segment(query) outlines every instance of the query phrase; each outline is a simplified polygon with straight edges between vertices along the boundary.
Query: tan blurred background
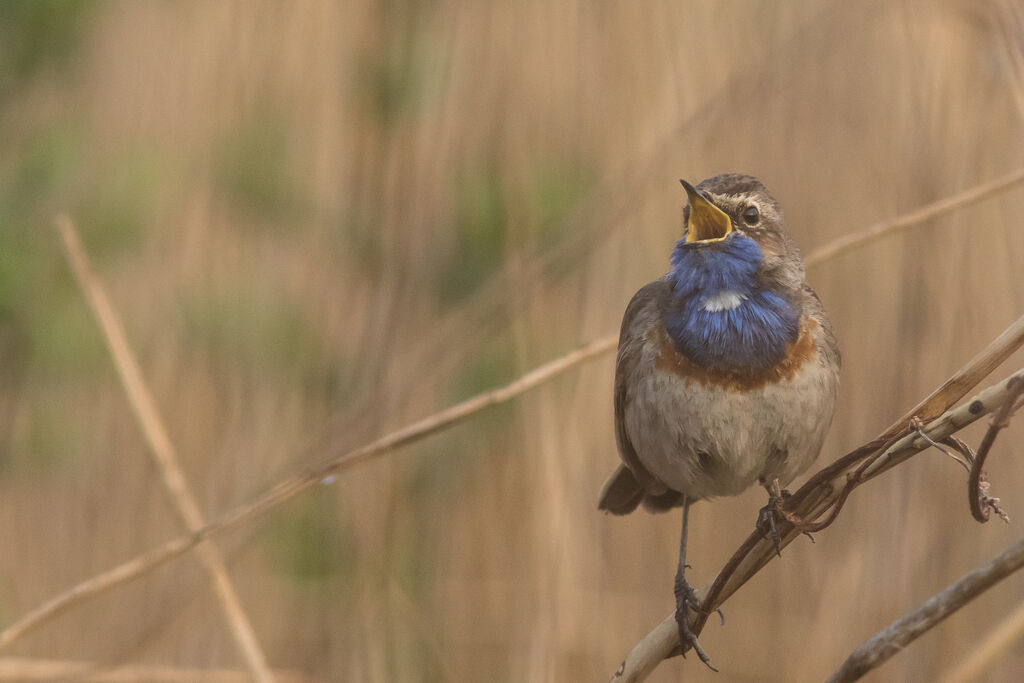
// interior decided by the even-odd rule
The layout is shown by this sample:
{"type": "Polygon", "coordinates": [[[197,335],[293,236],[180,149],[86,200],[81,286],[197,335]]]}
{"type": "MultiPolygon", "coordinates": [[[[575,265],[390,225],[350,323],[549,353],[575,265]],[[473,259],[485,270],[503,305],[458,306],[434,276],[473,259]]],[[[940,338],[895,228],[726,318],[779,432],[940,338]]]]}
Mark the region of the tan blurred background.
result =
{"type": "MultiPolygon", "coordinates": [[[[783,204],[791,231],[805,251],[1024,165],[1024,8],[1017,2],[654,2],[411,0],[154,2],[45,0],[0,5],[0,627],[63,590],[184,531],[133,418],[98,330],[64,259],[52,219],[61,210],[72,216],[124,322],[205,516],[211,519],[325,458],[503,382],[616,328],[631,293],[666,270],[684,196],[676,182],[733,170],[758,175],[783,204]]],[[[605,355],[504,406],[356,469],[216,539],[270,663],[319,681],[605,681],[635,642],[671,611],[679,515],[611,517],[596,512],[596,491],[617,460],[611,425],[612,356],[605,355]]],[[[1014,524],[977,525],[968,514],[963,470],[933,450],[855,493],[837,523],[811,543],[801,539],[726,604],[726,626],[710,623],[701,641],[723,673],[710,675],[694,658],[663,663],[651,680],[816,681],[830,674],[858,642],[1020,536],[1024,509],[1019,423],[998,440],[988,470],[1014,524]]],[[[1024,312],[1024,188],[1017,188],[824,263],[808,273],[836,324],[845,359],[840,407],[821,462],[870,439],[1024,312]]],[[[243,668],[208,581],[192,554],[53,620],[3,654],[100,663],[243,668]]],[[[869,680],[933,680],[968,658],[979,640],[1024,600],[1024,577],[1015,575],[897,656],[869,680]]],[[[706,583],[750,530],[765,496],[761,490],[693,509],[690,554],[693,582],[706,583]]],[[[982,680],[1016,681],[1024,664],[1024,639],[993,659],[982,680]]]]}

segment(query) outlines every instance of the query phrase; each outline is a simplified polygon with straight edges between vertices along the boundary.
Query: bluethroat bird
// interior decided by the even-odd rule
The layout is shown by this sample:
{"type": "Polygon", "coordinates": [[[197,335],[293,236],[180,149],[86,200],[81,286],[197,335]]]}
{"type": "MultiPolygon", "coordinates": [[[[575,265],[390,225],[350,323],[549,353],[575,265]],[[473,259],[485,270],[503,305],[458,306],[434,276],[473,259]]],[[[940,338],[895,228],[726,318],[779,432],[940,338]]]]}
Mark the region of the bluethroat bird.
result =
{"type": "Polygon", "coordinates": [[[756,482],[769,489],[769,514],[783,487],[808,468],[818,455],[834,412],[841,355],[820,299],[805,281],[805,269],[798,249],[786,233],[780,205],[754,176],[722,173],[693,186],[682,180],[689,202],[684,211],[685,234],[672,251],[668,273],[638,290],[628,305],[621,325],[614,385],[615,434],[622,463],[602,487],[599,508],[618,515],[630,513],[640,504],[653,513],[682,507],[682,531],[675,587],[676,615],[683,651],[692,647],[706,664],[711,665],[689,627],[688,610],[700,606],[685,578],[688,507],[698,500],[739,494],[756,482]]]}

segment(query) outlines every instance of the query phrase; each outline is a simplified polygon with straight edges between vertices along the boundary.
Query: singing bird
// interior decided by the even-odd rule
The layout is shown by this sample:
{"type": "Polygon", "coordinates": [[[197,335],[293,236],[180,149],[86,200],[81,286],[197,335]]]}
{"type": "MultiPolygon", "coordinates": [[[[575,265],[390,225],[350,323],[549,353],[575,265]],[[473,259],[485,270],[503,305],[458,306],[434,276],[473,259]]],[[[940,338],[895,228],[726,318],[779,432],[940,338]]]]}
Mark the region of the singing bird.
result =
{"type": "Polygon", "coordinates": [[[653,513],[682,507],[682,531],[675,587],[677,620],[683,650],[692,646],[704,662],[709,661],[689,628],[688,611],[698,606],[694,592],[685,580],[688,509],[697,500],[739,494],[756,482],[769,489],[771,507],[783,487],[808,468],[818,454],[834,413],[841,357],[830,322],[818,297],[805,280],[805,270],[799,251],[785,231],[782,210],[760,181],[745,174],[720,174],[693,186],[681,180],[689,199],[684,212],[685,234],[672,251],[668,273],[640,289],[628,304],[621,324],[614,387],[615,435],[622,463],[601,489],[599,509],[619,515],[631,512],[640,504],[653,513]]]}

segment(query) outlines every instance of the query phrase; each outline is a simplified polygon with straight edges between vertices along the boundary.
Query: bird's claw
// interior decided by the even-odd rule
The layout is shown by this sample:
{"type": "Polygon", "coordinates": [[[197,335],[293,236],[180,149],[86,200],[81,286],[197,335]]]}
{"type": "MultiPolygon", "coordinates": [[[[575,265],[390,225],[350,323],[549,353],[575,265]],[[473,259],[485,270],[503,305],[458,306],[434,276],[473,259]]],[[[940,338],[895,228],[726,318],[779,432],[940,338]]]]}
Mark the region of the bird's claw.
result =
{"type": "MultiPolygon", "coordinates": [[[[689,610],[697,611],[701,608],[695,590],[683,579],[676,583],[675,589],[676,597],[676,604],[675,619],[677,623],[680,642],[680,652],[685,657],[686,650],[691,649],[696,652],[701,662],[714,672],[719,672],[711,663],[710,659],[701,646],[690,626],[689,619],[689,610]]],[[[717,610],[721,618],[724,625],[724,617],[721,610],[717,610]]]]}
{"type": "Polygon", "coordinates": [[[778,479],[774,479],[766,488],[769,494],[769,501],[759,512],[757,525],[769,535],[773,542],[777,555],[781,558],[781,538],[777,528],[776,518],[792,522],[791,515],[787,513],[784,507],[785,502],[792,494],[787,490],[781,489],[778,479]]]}
{"type": "Polygon", "coordinates": [[[766,487],[769,493],[769,501],[759,512],[757,526],[771,537],[777,554],[781,558],[781,537],[778,531],[776,523],[777,518],[791,523],[810,539],[813,544],[814,539],[810,532],[805,529],[801,529],[802,522],[795,513],[789,512],[785,509],[785,501],[793,495],[787,490],[781,489],[776,478],[772,484],[766,487]]]}
{"type": "Polygon", "coordinates": [[[757,526],[765,532],[770,537],[773,542],[777,555],[781,558],[781,538],[778,532],[776,524],[776,516],[778,513],[776,501],[770,499],[768,504],[763,507],[759,512],[757,526]]]}
{"type": "Polygon", "coordinates": [[[717,673],[718,669],[711,664],[710,659],[701,646],[696,636],[692,631],[689,625],[688,614],[688,610],[685,606],[681,612],[677,610],[676,617],[681,645],[681,650],[684,658],[687,649],[693,649],[697,654],[702,663],[711,670],[717,673]]]}

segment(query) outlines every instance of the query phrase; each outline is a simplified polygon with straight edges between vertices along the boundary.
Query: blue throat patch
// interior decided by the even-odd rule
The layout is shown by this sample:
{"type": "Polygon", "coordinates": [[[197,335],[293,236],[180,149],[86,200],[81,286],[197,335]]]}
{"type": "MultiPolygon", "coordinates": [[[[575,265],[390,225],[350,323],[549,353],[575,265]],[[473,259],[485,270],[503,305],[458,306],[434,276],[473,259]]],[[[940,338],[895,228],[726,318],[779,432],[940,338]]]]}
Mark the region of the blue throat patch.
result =
{"type": "Polygon", "coordinates": [[[676,299],[665,311],[666,328],[677,350],[699,365],[715,370],[767,369],[785,359],[787,346],[797,340],[800,312],[786,300],[759,282],[758,271],[762,261],[762,251],[757,243],[741,233],[733,232],[724,241],[709,246],[679,241],[671,257],[670,279],[676,299]],[[706,301],[723,294],[734,301],[737,295],[740,299],[739,305],[725,310],[705,310],[706,301]]]}

